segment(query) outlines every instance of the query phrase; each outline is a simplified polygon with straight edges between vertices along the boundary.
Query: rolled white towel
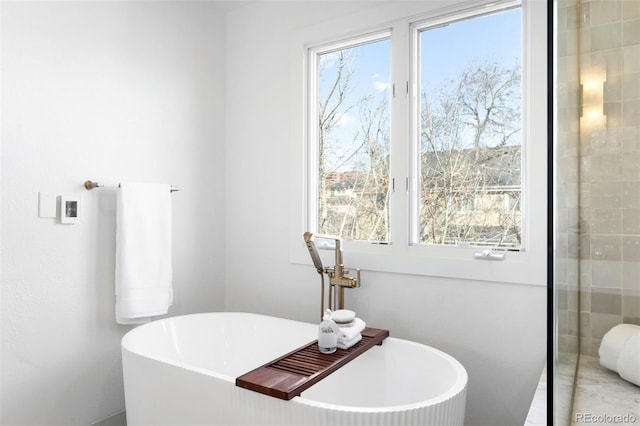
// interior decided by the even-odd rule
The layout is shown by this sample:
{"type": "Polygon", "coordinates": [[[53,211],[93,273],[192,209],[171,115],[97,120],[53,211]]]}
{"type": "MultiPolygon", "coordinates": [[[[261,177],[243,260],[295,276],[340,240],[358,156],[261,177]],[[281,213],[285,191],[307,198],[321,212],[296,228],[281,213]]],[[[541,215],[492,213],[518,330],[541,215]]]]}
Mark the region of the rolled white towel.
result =
{"type": "Polygon", "coordinates": [[[636,385],[640,386],[640,327],[638,327],[639,331],[625,342],[621,350],[617,362],[617,370],[620,377],[636,385]]]}
{"type": "Polygon", "coordinates": [[[623,347],[628,340],[633,336],[640,333],[640,326],[631,324],[619,324],[610,329],[603,337],[599,350],[600,364],[609,369],[618,372],[617,366],[618,358],[623,347]]]}
{"type": "Polygon", "coordinates": [[[349,327],[340,327],[340,332],[339,339],[342,339],[344,341],[349,341],[358,335],[366,328],[366,324],[363,320],[359,318],[355,318],[354,324],[349,327]]]}
{"type": "Polygon", "coordinates": [[[358,334],[349,340],[345,340],[341,338],[338,338],[337,345],[338,349],[347,349],[353,346],[357,343],[362,339],[362,336],[359,332],[358,334]]]}

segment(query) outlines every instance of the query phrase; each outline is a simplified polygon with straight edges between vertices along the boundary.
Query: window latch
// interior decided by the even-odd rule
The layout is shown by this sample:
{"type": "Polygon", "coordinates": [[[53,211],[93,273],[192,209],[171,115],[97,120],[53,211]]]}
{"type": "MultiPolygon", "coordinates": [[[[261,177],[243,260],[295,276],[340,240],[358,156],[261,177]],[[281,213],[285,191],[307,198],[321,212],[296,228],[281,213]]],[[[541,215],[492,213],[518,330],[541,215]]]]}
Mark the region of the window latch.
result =
{"type": "Polygon", "coordinates": [[[505,259],[505,254],[503,253],[496,253],[491,250],[492,249],[486,249],[488,250],[484,250],[481,252],[476,252],[475,255],[475,259],[484,260],[488,260],[501,261],[505,259]]]}

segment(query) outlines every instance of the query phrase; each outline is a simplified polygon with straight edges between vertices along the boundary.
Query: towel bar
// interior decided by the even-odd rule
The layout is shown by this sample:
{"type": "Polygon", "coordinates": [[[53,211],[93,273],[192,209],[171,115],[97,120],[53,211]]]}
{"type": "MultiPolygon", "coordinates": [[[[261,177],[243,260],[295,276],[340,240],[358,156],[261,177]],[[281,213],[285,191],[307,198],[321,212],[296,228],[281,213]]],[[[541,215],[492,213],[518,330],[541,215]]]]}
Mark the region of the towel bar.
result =
{"type": "MultiPolygon", "coordinates": [[[[91,190],[95,188],[105,187],[105,185],[101,183],[96,182],[89,180],[88,180],[84,182],[84,186],[86,190],[91,190]]],[[[171,192],[180,191],[179,187],[172,185],[171,186],[170,190],[171,192]]],[[[120,186],[118,183],[118,187],[120,186]]]]}

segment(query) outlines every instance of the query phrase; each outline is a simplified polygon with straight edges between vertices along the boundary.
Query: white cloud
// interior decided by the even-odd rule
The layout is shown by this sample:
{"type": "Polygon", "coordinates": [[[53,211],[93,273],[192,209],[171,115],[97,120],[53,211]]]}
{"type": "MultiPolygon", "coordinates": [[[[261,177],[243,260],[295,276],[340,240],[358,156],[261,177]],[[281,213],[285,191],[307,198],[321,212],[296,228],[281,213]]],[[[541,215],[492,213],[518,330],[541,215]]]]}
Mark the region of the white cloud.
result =
{"type": "Polygon", "coordinates": [[[348,113],[343,113],[339,118],[337,125],[339,127],[347,127],[353,123],[356,122],[356,118],[348,113]]]}
{"type": "Polygon", "coordinates": [[[374,81],[373,85],[376,90],[380,91],[384,91],[388,89],[390,85],[388,82],[378,81],[374,81]]]}

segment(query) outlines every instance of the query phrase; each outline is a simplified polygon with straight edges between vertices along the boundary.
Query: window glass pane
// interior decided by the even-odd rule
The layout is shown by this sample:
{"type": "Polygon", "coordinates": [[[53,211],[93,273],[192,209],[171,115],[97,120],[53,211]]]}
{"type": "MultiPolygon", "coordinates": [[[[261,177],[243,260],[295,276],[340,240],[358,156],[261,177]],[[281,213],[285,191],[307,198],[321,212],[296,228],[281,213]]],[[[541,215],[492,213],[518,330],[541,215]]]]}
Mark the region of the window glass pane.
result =
{"type": "Polygon", "coordinates": [[[318,80],[318,131],[319,161],[318,216],[319,232],[358,240],[387,241],[389,234],[389,155],[390,114],[389,109],[390,85],[390,42],[388,38],[320,54],[317,58],[318,80]]]}
{"type": "Polygon", "coordinates": [[[427,244],[466,244],[520,249],[521,245],[521,104],[521,8],[454,22],[446,26],[425,29],[419,32],[420,99],[419,104],[419,167],[420,171],[418,241],[427,244]]]}

